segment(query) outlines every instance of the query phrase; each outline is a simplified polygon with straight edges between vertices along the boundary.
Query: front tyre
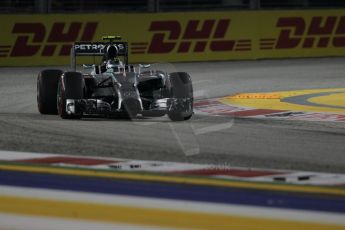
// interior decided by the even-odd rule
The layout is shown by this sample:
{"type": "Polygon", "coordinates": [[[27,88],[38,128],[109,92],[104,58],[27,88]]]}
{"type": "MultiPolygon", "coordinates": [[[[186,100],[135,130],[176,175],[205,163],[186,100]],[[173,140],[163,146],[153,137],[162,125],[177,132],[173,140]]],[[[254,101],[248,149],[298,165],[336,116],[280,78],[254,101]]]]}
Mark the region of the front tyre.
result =
{"type": "Polygon", "coordinates": [[[58,82],[63,72],[62,70],[52,69],[42,70],[38,75],[37,80],[37,103],[38,109],[41,114],[57,114],[57,88],[58,82]]]}
{"type": "Polygon", "coordinates": [[[59,116],[64,119],[80,119],[82,116],[82,114],[72,114],[67,111],[66,102],[67,99],[72,99],[76,100],[84,98],[83,97],[84,79],[81,73],[77,72],[65,72],[61,77],[58,83],[57,92],[57,108],[59,116]]]}
{"type": "Polygon", "coordinates": [[[168,112],[168,117],[173,121],[181,121],[188,120],[192,117],[193,113],[193,90],[191,78],[189,74],[185,72],[174,72],[169,75],[170,91],[169,107],[168,112]]]}

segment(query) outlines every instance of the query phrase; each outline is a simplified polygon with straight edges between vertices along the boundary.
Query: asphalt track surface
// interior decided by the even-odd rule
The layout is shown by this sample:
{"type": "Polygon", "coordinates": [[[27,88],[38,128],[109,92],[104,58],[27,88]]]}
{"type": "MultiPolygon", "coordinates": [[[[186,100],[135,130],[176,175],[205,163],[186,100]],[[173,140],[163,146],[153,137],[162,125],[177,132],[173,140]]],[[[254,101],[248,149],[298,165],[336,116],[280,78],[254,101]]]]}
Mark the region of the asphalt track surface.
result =
{"type": "MultiPolygon", "coordinates": [[[[139,118],[133,121],[115,119],[87,118],[80,120],[63,120],[57,116],[38,114],[36,102],[36,78],[39,71],[48,67],[33,67],[13,68],[0,68],[0,150],[6,150],[83,155],[138,159],[219,164],[219,165],[332,172],[345,173],[345,122],[284,121],[210,116],[197,114],[191,121],[175,123],[169,121],[167,117],[147,119],[139,118]]],[[[189,72],[193,79],[195,91],[203,98],[211,98],[246,92],[264,92],[345,87],[345,58],[318,58],[311,59],[272,60],[174,64],[177,70],[189,72]]]]}

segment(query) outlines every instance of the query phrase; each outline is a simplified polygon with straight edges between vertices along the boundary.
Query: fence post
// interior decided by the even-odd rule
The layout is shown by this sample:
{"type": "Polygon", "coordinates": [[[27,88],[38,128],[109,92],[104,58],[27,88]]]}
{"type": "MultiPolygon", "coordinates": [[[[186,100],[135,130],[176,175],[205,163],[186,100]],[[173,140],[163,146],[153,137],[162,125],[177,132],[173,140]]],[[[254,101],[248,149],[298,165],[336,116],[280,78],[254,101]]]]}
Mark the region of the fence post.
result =
{"type": "Polygon", "coordinates": [[[249,6],[250,4],[250,9],[257,10],[261,8],[261,4],[260,0],[250,0],[249,6]]]}
{"type": "Polygon", "coordinates": [[[147,0],[147,7],[149,12],[159,12],[159,0],[147,0]]]}
{"type": "Polygon", "coordinates": [[[51,10],[51,0],[35,0],[35,11],[39,13],[49,13],[51,10]]]}

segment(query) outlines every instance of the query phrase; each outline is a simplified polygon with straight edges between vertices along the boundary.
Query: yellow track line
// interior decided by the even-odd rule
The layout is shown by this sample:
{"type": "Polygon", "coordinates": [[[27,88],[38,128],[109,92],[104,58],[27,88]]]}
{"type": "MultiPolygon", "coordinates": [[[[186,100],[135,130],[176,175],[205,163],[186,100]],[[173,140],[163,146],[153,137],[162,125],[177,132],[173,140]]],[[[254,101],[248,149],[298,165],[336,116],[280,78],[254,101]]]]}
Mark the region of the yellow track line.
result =
{"type": "Polygon", "coordinates": [[[322,224],[280,220],[274,220],[261,218],[241,217],[191,212],[164,210],[166,209],[156,209],[129,207],[118,205],[107,205],[66,201],[57,201],[41,199],[23,198],[8,196],[0,196],[0,212],[16,214],[49,217],[68,218],[81,220],[137,224],[145,226],[171,227],[180,228],[207,229],[221,229],[254,230],[264,229],[268,230],[272,229],[289,230],[293,229],[306,230],[311,229],[315,230],[328,229],[343,229],[344,226],[328,224],[322,224]]]}
{"type": "Polygon", "coordinates": [[[272,184],[252,182],[234,181],[228,181],[216,179],[184,177],[165,175],[159,175],[139,173],[110,172],[106,171],[70,168],[65,168],[42,166],[20,165],[0,164],[0,170],[6,170],[39,173],[48,173],[64,175],[98,177],[118,179],[148,181],[155,182],[178,183],[182,183],[195,185],[214,186],[232,187],[250,189],[272,190],[276,191],[299,192],[334,195],[345,196],[345,189],[339,188],[335,188],[311,186],[292,185],[272,184]]]}

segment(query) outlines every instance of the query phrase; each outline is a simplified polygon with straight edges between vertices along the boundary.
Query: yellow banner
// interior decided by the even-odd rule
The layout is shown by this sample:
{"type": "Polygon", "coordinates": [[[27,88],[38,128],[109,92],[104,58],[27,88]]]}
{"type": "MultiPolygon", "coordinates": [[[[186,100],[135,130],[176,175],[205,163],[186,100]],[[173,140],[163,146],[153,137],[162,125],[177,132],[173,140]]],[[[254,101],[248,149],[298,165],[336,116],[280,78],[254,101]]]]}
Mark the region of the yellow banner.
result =
{"type": "Polygon", "coordinates": [[[0,15],[1,34],[0,39],[0,66],[60,65],[68,65],[71,45],[74,41],[99,41],[103,35],[121,35],[129,44],[129,62],[167,62],[229,60],[271,58],[310,57],[335,56],[345,56],[345,10],[317,10],[301,11],[237,11],[214,12],[172,13],[136,14],[79,14],[25,15],[0,15]]]}

